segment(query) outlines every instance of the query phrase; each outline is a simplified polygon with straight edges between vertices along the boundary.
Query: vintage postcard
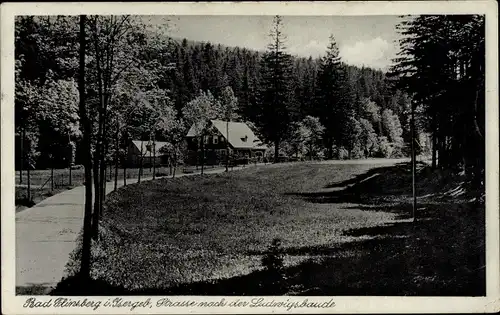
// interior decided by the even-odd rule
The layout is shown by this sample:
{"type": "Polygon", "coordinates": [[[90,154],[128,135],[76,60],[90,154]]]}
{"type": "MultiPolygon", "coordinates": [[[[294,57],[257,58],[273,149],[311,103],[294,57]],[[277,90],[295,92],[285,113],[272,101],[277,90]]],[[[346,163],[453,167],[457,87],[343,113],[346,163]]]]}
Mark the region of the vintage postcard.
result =
{"type": "Polygon", "coordinates": [[[495,1],[352,2],[90,3],[2,3],[1,8],[1,46],[2,314],[305,313],[415,313],[498,312],[500,308],[499,236],[498,11],[495,1]]]}

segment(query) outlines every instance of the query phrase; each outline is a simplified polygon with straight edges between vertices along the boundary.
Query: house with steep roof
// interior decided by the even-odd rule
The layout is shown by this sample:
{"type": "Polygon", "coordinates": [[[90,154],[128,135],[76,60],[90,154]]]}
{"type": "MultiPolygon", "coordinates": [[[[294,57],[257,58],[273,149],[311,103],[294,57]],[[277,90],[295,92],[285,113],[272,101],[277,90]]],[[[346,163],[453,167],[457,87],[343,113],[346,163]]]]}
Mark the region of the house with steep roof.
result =
{"type": "Polygon", "coordinates": [[[197,125],[193,124],[186,135],[188,149],[191,153],[190,160],[197,157],[203,147],[205,154],[205,158],[208,164],[217,164],[226,160],[226,148],[229,147],[229,154],[236,157],[255,158],[258,160],[262,159],[267,148],[249,127],[246,123],[238,122],[230,122],[219,120],[208,120],[202,128],[197,128],[197,125]]]}
{"type": "Polygon", "coordinates": [[[142,159],[143,166],[152,165],[154,160],[156,165],[167,164],[168,162],[168,154],[166,153],[168,148],[171,144],[168,142],[155,141],[154,144],[152,141],[144,140],[133,140],[129,142],[127,153],[127,165],[132,166],[139,166],[141,162],[141,155],[142,159]]]}

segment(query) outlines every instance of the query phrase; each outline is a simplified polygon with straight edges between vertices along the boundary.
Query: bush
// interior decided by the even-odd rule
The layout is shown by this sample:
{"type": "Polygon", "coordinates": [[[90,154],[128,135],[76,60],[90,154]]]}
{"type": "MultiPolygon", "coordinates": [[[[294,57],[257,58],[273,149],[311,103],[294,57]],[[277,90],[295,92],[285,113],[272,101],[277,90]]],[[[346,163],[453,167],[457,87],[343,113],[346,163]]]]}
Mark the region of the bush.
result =
{"type": "Polygon", "coordinates": [[[365,153],[363,149],[358,146],[355,146],[351,153],[351,158],[355,159],[364,158],[365,158],[365,153]]]}
{"type": "Polygon", "coordinates": [[[378,157],[388,158],[392,156],[393,152],[393,147],[392,145],[385,136],[381,136],[378,140],[379,145],[375,154],[377,158],[378,157]]]}
{"type": "Polygon", "coordinates": [[[267,253],[263,256],[262,260],[262,264],[268,274],[267,280],[269,281],[266,288],[274,292],[284,292],[287,287],[286,282],[286,278],[284,266],[284,256],[281,241],[279,238],[274,238],[272,242],[268,249],[267,253]]]}
{"type": "Polygon", "coordinates": [[[262,264],[267,270],[272,271],[283,271],[283,255],[281,245],[281,241],[279,238],[275,238],[270,245],[266,254],[262,259],[262,264]]]}
{"type": "Polygon", "coordinates": [[[348,151],[344,148],[342,147],[338,149],[338,156],[340,160],[344,160],[349,158],[349,156],[348,151]]]}
{"type": "Polygon", "coordinates": [[[257,157],[253,157],[248,159],[248,163],[253,164],[255,164],[259,162],[259,158],[257,157]]]}
{"type": "Polygon", "coordinates": [[[15,205],[25,206],[27,207],[31,207],[35,205],[35,203],[32,199],[30,200],[24,197],[25,198],[17,198],[15,201],[15,205]]]}

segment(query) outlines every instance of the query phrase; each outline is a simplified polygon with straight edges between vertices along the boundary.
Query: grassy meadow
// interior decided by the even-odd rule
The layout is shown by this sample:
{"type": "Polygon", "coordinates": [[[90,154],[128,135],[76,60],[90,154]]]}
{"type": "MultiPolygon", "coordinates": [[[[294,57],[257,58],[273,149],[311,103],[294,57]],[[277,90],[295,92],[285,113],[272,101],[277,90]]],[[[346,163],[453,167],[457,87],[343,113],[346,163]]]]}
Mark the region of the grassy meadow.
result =
{"type": "MultiPolygon", "coordinates": [[[[269,286],[269,294],[351,295],[481,294],[484,290],[484,210],[477,202],[456,195],[458,180],[436,174],[427,167],[420,167],[418,222],[409,222],[411,211],[411,179],[408,165],[387,166],[296,163],[292,165],[270,165],[221,174],[156,180],[127,186],[109,195],[103,219],[100,240],[94,248],[93,277],[112,287],[121,288],[117,293],[140,292],[151,294],[263,294],[266,275],[261,262],[274,238],[280,240],[287,283],[285,291],[276,292],[269,286]]],[[[75,260],[67,266],[75,269],[75,260]]],[[[63,283],[58,291],[65,292],[63,283]]]]}

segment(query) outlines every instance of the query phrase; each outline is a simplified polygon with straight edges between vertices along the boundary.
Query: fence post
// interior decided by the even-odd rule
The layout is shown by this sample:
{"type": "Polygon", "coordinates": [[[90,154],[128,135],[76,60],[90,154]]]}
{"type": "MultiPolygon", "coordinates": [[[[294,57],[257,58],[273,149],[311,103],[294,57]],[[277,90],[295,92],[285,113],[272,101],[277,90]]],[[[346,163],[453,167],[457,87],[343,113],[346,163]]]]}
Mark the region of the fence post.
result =
{"type": "Polygon", "coordinates": [[[26,171],[27,173],[27,197],[28,201],[31,201],[32,196],[31,195],[31,185],[30,172],[31,164],[29,160],[29,155],[28,157],[28,166],[26,171]]]}

